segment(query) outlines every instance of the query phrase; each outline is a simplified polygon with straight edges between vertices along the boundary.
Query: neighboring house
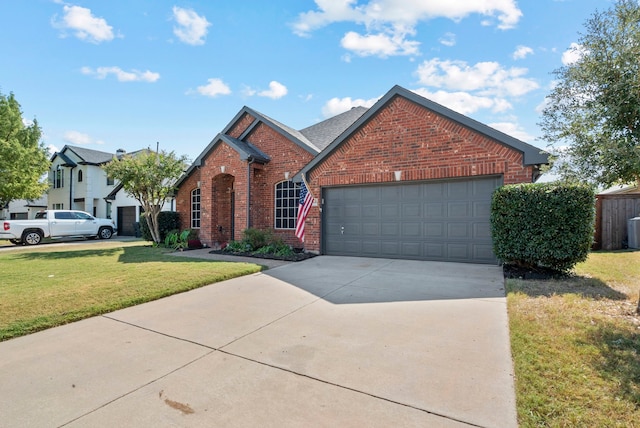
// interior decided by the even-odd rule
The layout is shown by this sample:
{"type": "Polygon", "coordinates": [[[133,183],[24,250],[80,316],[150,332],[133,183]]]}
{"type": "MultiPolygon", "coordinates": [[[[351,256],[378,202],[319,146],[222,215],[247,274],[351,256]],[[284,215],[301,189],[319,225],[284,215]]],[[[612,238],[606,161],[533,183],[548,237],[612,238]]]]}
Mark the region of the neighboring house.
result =
{"type": "Polygon", "coordinates": [[[636,217],[640,217],[640,187],[637,185],[628,185],[611,188],[603,191],[596,196],[596,218],[594,242],[593,249],[612,250],[616,250],[626,248],[629,242],[628,231],[628,220],[636,217]]]}
{"type": "Polygon", "coordinates": [[[273,229],[289,244],[320,254],[489,263],[495,263],[489,225],[491,194],[499,185],[535,181],[540,173],[540,165],[548,163],[548,155],[539,149],[453,111],[396,85],[370,109],[359,107],[299,131],[286,126],[245,106],[201,153],[179,182],[175,205],[185,228],[199,229],[200,240],[209,245],[241,239],[242,231],[249,227],[273,229]],[[303,173],[316,200],[307,217],[305,243],[300,242],[294,235],[300,180],[303,173]]]}
{"type": "Polygon", "coordinates": [[[65,145],[63,149],[53,155],[51,159],[50,179],[51,187],[48,193],[48,207],[52,209],[75,209],[85,211],[97,217],[112,218],[115,222],[119,235],[135,235],[135,229],[134,224],[140,220],[141,207],[137,200],[121,191],[122,187],[106,174],[102,166],[111,161],[117,156],[125,155],[125,150],[118,150],[115,154],[74,146],[65,145]]]}
{"type": "Polygon", "coordinates": [[[41,198],[34,200],[16,200],[9,203],[7,208],[0,210],[0,219],[8,219],[12,220],[19,219],[31,219],[35,218],[35,214],[39,211],[47,209],[47,196],[45,193],[41,198]]]}

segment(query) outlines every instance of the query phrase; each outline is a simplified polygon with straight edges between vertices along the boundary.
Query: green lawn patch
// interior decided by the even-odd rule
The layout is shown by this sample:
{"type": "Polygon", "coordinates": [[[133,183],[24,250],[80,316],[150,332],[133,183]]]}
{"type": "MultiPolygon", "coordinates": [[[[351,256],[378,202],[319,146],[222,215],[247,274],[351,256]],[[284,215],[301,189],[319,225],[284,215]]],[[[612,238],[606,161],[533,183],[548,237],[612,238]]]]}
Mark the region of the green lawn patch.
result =
{"type": "Polygon", "coordinates": [[[627,427],[640,425],[640,317],[635,313],[640,285],[640,251],[592,252],[586,262],[577,265],[574,276],[564,279],[538,280],[507,279],[508,303],[512,350],[515,364],[518,417],[521,427],[561,427],[586,426],[627,427]]]}
{"type": "Polygon", "coordinates": [[[125,243],[111,241],[60,247],[48,246],[26,247],[0,253],[0,341],[161,298],[220,281],[260,271],[262,267],[257,264],[213,261],[169,256],[166,249],[150,247],[139,241],[125,243]]]}

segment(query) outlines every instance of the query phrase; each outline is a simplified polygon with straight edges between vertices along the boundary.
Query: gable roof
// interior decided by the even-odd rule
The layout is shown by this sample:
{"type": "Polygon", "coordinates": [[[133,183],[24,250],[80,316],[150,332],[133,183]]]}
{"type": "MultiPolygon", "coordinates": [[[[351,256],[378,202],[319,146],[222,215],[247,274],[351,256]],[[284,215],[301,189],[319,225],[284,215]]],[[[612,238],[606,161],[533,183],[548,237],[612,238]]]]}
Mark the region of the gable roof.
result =
{"type": "Polygon", "coordinates": [[[313,142],[313,144],[322,150],[324,149],[367,111],[368,109],[362,106],[358,106],[314,125],[308,127],[301,130],[300,133],[313,142]]]}
{"type": "Polygon", "coordinates": [[[539,165],[548,163],[549,154],[540,149],[463,115],[404,88],[396,85],[346,129],[317,156],[299,172],[294,177],[295,182],[301,180],[301,174],[307,173],[315,168],[348,138],[359,129],[396,97],[400,96],[449,119],[476,132],[484,135],[505,146],[522,153],[524,165],[539,165]]]}
{"type": "Polygon", "coordinates": [[[246,106],[245,105],[223,130],[220,134],[227,134],[240,118],[246,113],[254,117],[254,121],[242,134],[239,138],[243,139],[250,134],[253,129],[258,126],[261,122],[267,125],[288,139],[314,155],[320,152],[320,149],[316,146],[300,132],[253,109],[246,106]]]}
{"type": "Polygon", "coordinates": [[[232,119],[219,134],[216,135],[189,167],[175,185],[179,186],[197,167],[201,166],[204,159],[220,142],[224,142],[238,152],[242,160],[254,160],[261,163],[268,163],[270,160],[269,156],[261,151],[254,145],[244,140],[260,123],[264,123],[275,131],[294,143],[301,147],[313,155],[317,155],[321,150],[300,132],[273,119],[251,108],[244,106],[232,119]],[[238,138],[234,138],[228,135],[229,132],[246,113],[254,118],[253,122],[248,126],[238,138]]]}
{"type": "Polygon", "coordinates": [[[59,152],[54,154],[51,160],[52,162],[56,156],[60,157],[63,162],[62,166],[69,167],[76,167],[77,165],[78,164],[71,159],[63,152],[59,152]]]}
{"type": "Polygon", "coordinates": [[[58,155],[62,156],[68,151],[70,151],[76,155],[80,160],[79,164],[99,165],[110,162],[113,158],[115,154],[79,147],[75,146],[71,146],[65,145],[61,151],[54,154],[51,160],[53,160],[58,155]]]}
{"type": "Polygon", "coordinates": [[[241,160],[250,160],[265,164],[270,161],[270,157],[264,153],[251,143],[235,138],[229,136],[222,133],[219,133],[207,146],[179,179],[176,183],[176,187],[179,187],[182,182],[198,167],[202,165],[204,158],[222,142],[224,142],[235,150],[240,156],[241,160]]]}

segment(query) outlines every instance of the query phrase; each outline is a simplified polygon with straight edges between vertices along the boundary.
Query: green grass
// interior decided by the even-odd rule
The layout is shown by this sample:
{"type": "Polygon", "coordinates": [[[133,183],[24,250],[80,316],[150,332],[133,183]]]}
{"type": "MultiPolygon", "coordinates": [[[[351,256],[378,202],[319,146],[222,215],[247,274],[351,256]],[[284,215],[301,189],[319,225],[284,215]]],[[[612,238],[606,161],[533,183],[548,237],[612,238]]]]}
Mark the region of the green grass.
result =
{"type": "Polygon", "coordinates": [[[153,248],[141,242],[119,242],[110,241],[87,244],[76,244],[64,247],[54,246],[25,247],[0,253],[0,341],[157,299],[220,281],[260,271],[261,267],[255,264],[204,260],[167,255],[167,249],[153,248]]]}
{"type": "Polygon", "coordinates": [[[635,313],[640,285],[640,251],[592,253],[586,262],[576,266],[576,276],[563,280],[531,281],[507,280],[511,341],[515,367],[518,416],[521,427],[572,427],[576,426],[621,427],[640,426],[640,318],[635,313]]]}

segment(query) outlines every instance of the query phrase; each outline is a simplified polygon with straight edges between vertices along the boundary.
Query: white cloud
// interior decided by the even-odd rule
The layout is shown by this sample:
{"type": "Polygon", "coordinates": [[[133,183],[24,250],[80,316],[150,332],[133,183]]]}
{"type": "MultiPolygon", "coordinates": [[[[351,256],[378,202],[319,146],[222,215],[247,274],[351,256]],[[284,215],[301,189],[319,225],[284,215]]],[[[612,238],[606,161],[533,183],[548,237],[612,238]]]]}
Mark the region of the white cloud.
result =
{"type": "Polygon", "coordinates": [[[582,45],[574,42],[570,44],[570,47],[562,55],[562,61],[563,65],[567,66],[572,64],[580,60],[587,52],[582,45]]]}
{"type": "Polygon", "coordinates": [[[196,92],[202,95],[210,97],[216,97],[220,95],[227,95],[231,93],[231,91],[228,85],[224,83],[221,79],[217,78],[209,78],[207,84],[202,86],[197,87],[196,92]]]}
{"type": "Polygon", "coordinates": [[[100,144],[104,144],[104,142],[99,140],[94,140],[87,134],[82,133],[78,131],[73,130],[65,132],[63,136],[63,140],[67,143],[74,145],[83,145],[100,144]]]}
{"type": "Polygon", "coordinates": [[[177,22],[177,26],[174,27],[174,34],[183,42],[192,45],[201,45],[205,43],[204,39],[208,32],[208,27],[212,25],[207,20],[205,16],[201,16],[191,9],[186,9],[175,6],[173,8],[173,19],[177,22]]]}
{"type": "Polygon", "coordinates": [[[439,40],[440,43],[446,46],[451,47],[456,45],[456,36],[454,33],[448,32],[442,36],[439,40]]]}
{"type": "Polygon", "coordinates": [[[111,74],[115,76],[118,81],[123,82],[136,82],[134,81],[148,82],[152,83],[157,81],[160,77],[159,73],[148,71],[141,71],[137,70],[125,71],[115,65],[111,67],[99,67],[95,69],[88,67],[82,67],[81,72],[86,75],[92,75],[99,79],[104,79],[111,74]]]}
{"type": "Polygon", "coordinates": [[[47,145],[47,147],[48,152],[50,158],[52,156],[56,153],[60,151],[59,150],[58,147],[52,144],[47,145]]]}
{"type": "Polygon", "coordinates": [[[300,14],[297,21],[293,23],[293,29],[295,33],[301,36],[307,36],[311,32],[319,28],[321,28],[334,22],[347,21],[359,21],[361,13],[350,6],[357,2],[357,0],[316,0],[319,11],[309,11],[300,14]]]}
{"type": "MultiPolygon", "coordinates": [[[[365,31],[361,33],[347,32],[342,40],[342,46],[355,52],[360,55],[379,55],[383,57],[393,55],[417,55],[419,42],[407,39],[416,34],[416,27],[419,22],[440,18],[446,18],[457,22],[470,15],[477,14],[490,18],[484,21],[493,24],[493,20],[497,20],[496,26],[501,29],[509,29],[515,27],[522,15],[514,0],[493,0],[473,1],[463,0],[433,1],[407,0],[372,0],[368,1],[348,0],[315,0],[317,9],[301,13],[292,24],[293,32],[300,36],[309,36],[313,31],[337,22],[349,22],[364,26],[365,31]]],[[[440,41],[444,44],[456,42],[448,37],[440,41]]]]}
{"type": "Polygon", "coordinates": [[[521,45],[518,45],[512,56],[514,60],[527,58],[525,57],[534,53],[533,49],[529,47],[521,45]]]}
{"type": "Polygon", "coordinates": [[[406,40],[401,36],[386,34],[375,34],[361,35],[355,32],[350,31],[342,38],[341,43],[342,47],[360,56],[374,56],[386,57],[396,55],[415,55],[419,53],[418,49],[420,42],[406,40]]]}
{"type": "Polygon", "coordinates": [[[318,10],[301,13],[293,24],[294,32],[299,35],[306,35],[315,30],[336,22],[352,21],[359,24],[363,24],[370,28],[385,25],[390,25],[397,29],[401,29],[407,32],[411,32],[418,22],[438,18],[446,18],[457,21],[473,14],[478,14],[498,19],[497,27],[501,29],[509,29],[515,27],[522,15],[516,4],[515,0],[495,0],[473,1],[464,0],[434,1],[404,0],[377,0],[366,2],[359,2],[355,0],[315,0],[318,10]]]}
{"type": "Polygon", "coordinates": [[[464,92],[449,92],[440,90],[435,92],[432,92],[424,88],[420,88],[412,91],[439,104],[441,104],[459,113],[466,115],[473,113],[481,109],[489,109],[497,113],[504,112],[512,108],[511,104],[503,98],[495,98],[484,96],[479,96],[464,92]]]}
{"type": "Polygon", "coordinates": [[[506,69],[496,62],[479,62],[472,66],[463,61],[452,61],[448,60],[442,61],[438,57],[424,62],[416,69],[420,84],[432,87],[458,91],[474,91],[483,96],[498,96],[502,97],[509,96],[515,97],[524,95],[529,92],[538,88],[539,84],[535,80],[524,77],[529,71],[525,68],[512,68],[506,69]]]}
{"type": "Polygon", "coordinates": [[[52,25],[56,28],[63,30],[71,30],[78,39],[96,44],[102,42],[114,39],[113,27],[107,24],[106,20],[102,18],[94,17],[90,9],[78,6],[73,6],[65,5],[63,8],[63,15],[62,19],[58,21],[55,16],[52,21],[52,25]]]}
{"type": "Polygon", "coordinates": [[[269,89],[258,92],[258,96],[265,97],[273,99],[278,99],[284,97],[288,93],[288,89],[280,83],[276,81],[271,81],[269,84],[269,89]]]}
{"type": "Polygon", "coordinates": [[[341,98],[331,98],[322,108],[322,113],[324,117],[331,117],[349,110],[354,107],[361,106],[366,107],[370,107],[377,102],[379,98],[373,98],[368,100],[360,99],[353,99],[349,97],[341,98]]]}
{"type": "Polygon", "coordinates": [[[525,142],[532,141],[536,138],[530,134],[523,129],[519,124],[511,122],[495,122],[487,125],[498,130],[506,134],[525,142]]]}

